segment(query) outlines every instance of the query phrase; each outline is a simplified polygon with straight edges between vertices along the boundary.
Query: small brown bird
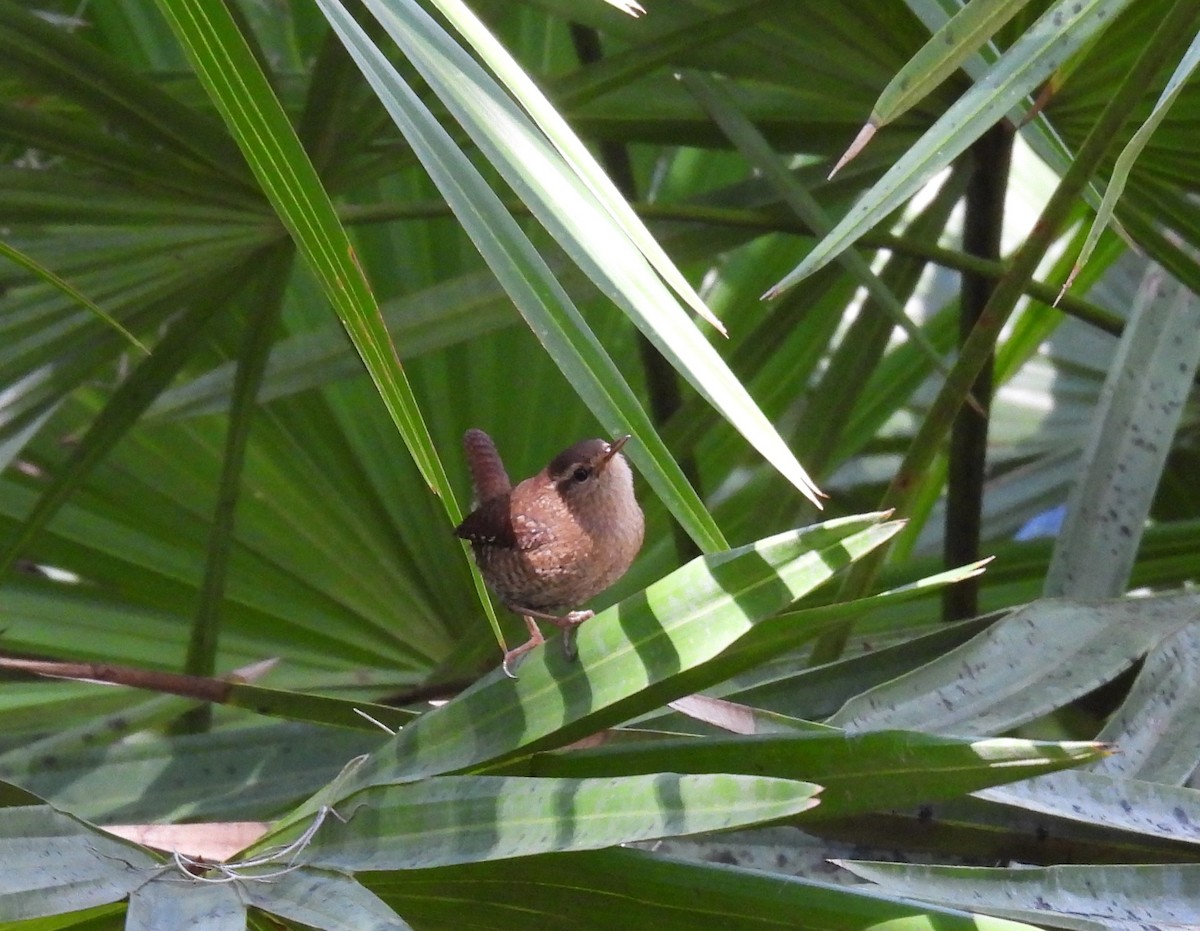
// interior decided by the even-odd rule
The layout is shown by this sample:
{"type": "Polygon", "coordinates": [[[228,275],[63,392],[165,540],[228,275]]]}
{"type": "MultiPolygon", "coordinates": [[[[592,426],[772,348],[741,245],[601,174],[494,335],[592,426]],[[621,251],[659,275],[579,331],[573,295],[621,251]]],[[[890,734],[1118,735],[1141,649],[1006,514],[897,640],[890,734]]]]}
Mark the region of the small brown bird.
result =
{"type": "Polygon", "coordinates": [[[508,608],[524,617],[531,639],[506,653],[502,668],[511,676],[510,664],[545,640],[534,618],[549,620],[564,631],[564,649],[569,659],[574,657],[574,632],[595,613],[578,607],[606,589],[625,573],[642,545],[644,517],[634,495],[632,472],[620,450],[631,437],[621,436],[610,443],[600,439],[583,440],[558,454],[542,471],[512,487],[493,440],[481,430],[471,429],[464,435],[464,448],[475,491],[476,507],[455,530],[456,535],[471,542],[475,559],[486,582],[508,608]]]}

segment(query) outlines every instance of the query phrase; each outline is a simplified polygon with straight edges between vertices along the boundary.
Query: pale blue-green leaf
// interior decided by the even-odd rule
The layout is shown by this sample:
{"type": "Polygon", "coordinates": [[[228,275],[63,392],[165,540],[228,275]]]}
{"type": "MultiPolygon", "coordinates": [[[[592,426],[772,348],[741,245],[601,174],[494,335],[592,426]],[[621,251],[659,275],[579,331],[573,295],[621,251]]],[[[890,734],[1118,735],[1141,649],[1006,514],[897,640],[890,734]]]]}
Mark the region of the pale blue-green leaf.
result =
{"type": "Polygon", "coordinates": [[[0,892],[0,916],[9,921],[60,914],[118,901],[147,880],[161,863],[141,848],[104,833],[82,821],[47,806],[0,807],[0,892]]]}
{"type": "Polygon", "coordinates": [[[1200,845],[1200,819],[1193,816],[1200,805],[1200,791],[1086,771],[1065,771],[975,792],[977,798],[1117,832],[1129,832],[1169,841],[1200,845]]]}
{"type": "Polygon", "coordinates": [[[1193,928],[1200,924],[1200,867],[1195,864],[1105,865],[994,868],[917,865],[860,861],[835,861],[855,875],[879,884],[893,893],[1027,921],[1083,931],[1144,931],[1148,928],[1193,928]]]}
{"type": "Polygon", "coordinates": [[[267,912],[309,927],[324,929],[353,929],[357,931],[407,931],[411,927],[373,893],[351,877],[340,873],[304,867],[265,882],[246,882],[241,884],[241,892],[247,903],[267,912]]]}
{"type": "Polygon", "coordinates": [[[797,814],[817,804],[818,785],[778,778],[722,774],[687,775],[656,773],[615,778],[571,779],[484,776],[449,776],[365,789],[342,800],[335,808],[339,818],[326,818],[302,854],[305,864],[350,871],[416,869],[561,851],[598,849],[633,841],[733,828],[797,814]]]}
{"type": "MultiPolygon", "coordinates": [[[[52,756],[23,754],[19,749],[10,752],[0,767],[0,777],[41,795],[60,808],[84,817],[109,821],[138,822],[207,818],[255,818],[307,796],[334,777],[347,759],[376,748],[387,738],[385,734],[298,725],[270,725],[220,729],[203,735],[159,736],[66,750],[52,756]]],[[[155,711],[167,704],[184,700],[164,697],[150,703],[155,711]]]]}
{"type": "Polygon", "coordinates": [[[1106,379],[1082,461],[1080,476],[1068,499],[1066,520],[1059,534],[1044,586],[1045,595],[1087,598],[1115,596],[1125,591],[1149,513],[1200,359],[1200,302],[1190,290],[1155,267],[1146,277],[1106,379]]]}
{"type": "Polygon", "coordinates": [[[1067,58],[1097,35],[1131,0],[1058,0],[999,60],[973,88],[963,95],[892,167],[793,271],[789,273],[767,293],[779,294],[822,267],[905,202],[1008,112],[1015,104],[1049,77],[1067,58]]]}
{"type": "Polygon", "coordinates": [[[1200,765],[1200,631],[1196,625],[1189,625],[1158,644],[1145,658],[1132,688],[1097,736],[1097,740],[1118,746],[1120,750],[1091,767],[1092,771],[1115,776],[1133,777],[1158,783],[1183,785],[1200,765]]]}
{"type": "Polygon", "coordinates": [[[936,660],[853,698],[827,721],[853,732],[869,729],[908,728],[937,732],[984,734],[1003,732],[1051,711],[1111,680],[1153,645],[1200,616],[1200,595],[1186,595],[1087,602],[1043,599],[1013,613],[979,635],[936,660]]]}
{"type": "MultiPolygon", "coordinates": [[[[0,778],[13,780],[27,786],[30,774],[56,769],[75,752],[94,753],[101,748],[134,732],[163,725],[196,706],[199,702],[171,695],[155,695],[141,700],[124,703],[114,712],[105,713],[103,707],[94,704],[92,714],[75,727],[62,723],[57,731],[40,734],[37,739],[26,741],[0,754],[0,778]]],[[[50,801],[57,801],[44,787],[28,786],[50,801]]],[[[71,809],[76,814],[84,813],[71,809]]]]}
{"type": "Polygon", "coordinates": [[[130,896],[124,931],[163,931],[167,929],[190,929],[194,931],[243,931],[246,927],[246,905],[233,884],[201,882],[198,878],[190,880],[176,871],[156,878],[134,890],[130,896]]]}

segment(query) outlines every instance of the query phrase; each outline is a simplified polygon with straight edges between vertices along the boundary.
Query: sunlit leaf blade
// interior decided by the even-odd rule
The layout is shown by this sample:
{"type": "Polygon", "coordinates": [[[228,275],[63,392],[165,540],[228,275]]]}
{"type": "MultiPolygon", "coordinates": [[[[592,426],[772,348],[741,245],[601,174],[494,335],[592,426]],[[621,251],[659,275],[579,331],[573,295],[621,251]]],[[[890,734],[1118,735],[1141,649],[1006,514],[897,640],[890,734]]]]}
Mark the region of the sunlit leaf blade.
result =
{"type": "MultiPolygon", "coordinates": [[[[362,790],[337,802],[338,818],[326,818],[305,851],[306,864],[342,870],[417,869],[556,851],[597,849],[631,841],[732,828],[796,814],[817,804],[818,786],[786,779],[752,776],[655,774],[624,777],[576,780],[545,778],[448,776],[362,790]]],[[[273,836],[272,844],[288,839],[273,836]]]]}
{"type": "MultiPolygon", "coordinates": [[[[538,107],[544,126],[538,127],[497,84],[410,0],[369,0],[368,6],[489,159],[560,244],[607,296],[620,306],[679,372],[800,491],[820,507],[818,489],[725,363],[690,320],[646,258],[648,232],[631,236],[636,222],[628,206],[618,207],[621,198],[560,119],[552,121],[550,105],[543,100],[538,107]],[[546,135],[553,132],[560,149],[551,144],[546,135]],[[560,148],[570,148],[570,160],[564,158],[560,148]]],[[[538,104],[526,80],[526,104],[538,104]]],[[[333,17],[333,0],[322,6],[333,17]]],[[[476,36],[483,30],[476,22],[471,28],[476,36]]],[[[507,61],[507,74],[517,70],[507,61]]],[[[663,253],[660,263],[671,264],[663,253]]]]}
{"type": "MultiPolygon", "coordinates": [[[[199,76],[239,144],[245,158],[319,281],[356,347],[392,419],[431,491],[439,496],[452,525],[463,517],[412,389],[397,356],[373,294],[333,206],[284,111],[224,4],[210,0],[161,0],[159,4],[188,53],[199,76]]],[[[503,645],[503,635],[477,573],[473,580],[495,637],[503,645]]]]}
{"type": "MultiPolygon", "coordinates": [[[[1070,164],[1071,153],[1060,136],[1041,115],[1028,121],[1029,112],[1019,104],[1006,115],[1012,125],[1020,127],[1020,134],[1038,156],[1059,175],[1065,173],[1070,164]]],[[[952,17],[962,12],[960,3],[943,0],[907,0],[906,4],[931,32],[937,32],[945,27],[952,17]]],[[[966,55],[959,63],[963,71],[974,81],[982,81],[1000,54],[985,43],[976,53],[966,55]]],[[[840,160],[838,166],[856,156],[875,134],[875,127],[869,121],[840,160]]],[[[1095,207],[1100,204],[1100,192],[1090,183],[1084,193],[1084,199],[1095,207]]]]}
{"type": "Polygon", "coordinates": [[[635,18],[644,15],[646,11],[642,5],[634,0],[604,0],[608,3],[619,10],[635,18]]]}
{"type": "Polygon", "coordinates": [[[504,771],[540,776],[582,777],[652,772],[668,759],[673,773],[723,772],[798,778],[823,786],[819,805],[805,817],[818,820],[930,802],[1096,760],[1104,754],[1103,748],[1093,743],[1044,743],[1005,739],[973,741],[908,732],[886,731],[850,736],[836,730],[734,737],[680,738],[615,744],[598,748],[539,754],[514,763],[504,771]]]}
{"type": "Polygon", "coordinates": [[[1131,0],[1058,0],[1001,58],[982,80],[964,94],[896,163],[796,267],[773,287],[774,294],[784,291],[823,266],[905,202],[1008,112],[1010,108],[1043,82],[1065,59],[1089,42],[1131,0]]]}
{"type": "Polygon", "coordinates": [[[638,438],[626,450],[664,502],[703,550],[718,550],[725,546],[720,530],[657,435],[656,430],[621,373],[525,234],[464,154],[354,20],[336,0],[319,0],[321,8],[455,213],[480,252],[544,346],[595,415],[612,433],[631,432],[638,438]]]}
{"type": "Polygon", "coordinates": [[[584,182],[591,194],[610,216],[617,227],[645,257],[655,270],[695,312],[724,333],[723,327],[648,230],[605,173],[595,158],[546,97],[515,60],[467,6],[457,0],[433,0],[436,6],[448,20],[467,40],[559,152],[568,168],[584,182]]]}
{"type": "Polygon", "coordinates": [[[651,709],[695,688],[679,682],[679,675],[718,657],[766,618],[829,579],[840,568],[889,539],[899,526],[878,523],[878,514],[836,520],[799,531],[788,532],[730,552],[699,558],[633,597],[601,613],[580,628],[577,640],[578,662],[567,661],[553,643],[533,651],[521,661],[516,681],[496,670],[450,703],[419,718],[352,776],[361,785],[413,778],[474,766],[553,736],[559,742],[568,741],[622,720],[630,714],[651,709]]]}
{"type": "Polygon", "coordinates": [[[212,0],[160,0],[159,6],[186,49],[201,81],[220,111],[257,178],[342,319],[409,450],[431,489],[441,496],[452,523],[462,518],[416,401],[382,321],[377,304],[338,217],[286,115],[224,5],[212,0]]]}
{"type": "Polygon", "coordinates": [[[801,646],[813,638],[853,617],[862,617],[889,606],[896,606],[917,598],[939,588],[976,576],[983,572],[987,560],[931,576],[906,585],[876,593],[864,598],[848,602],[837,602],[783,612],[758,624],[750,635],[725,654],[715,659],[706,667],[722,679],[728,679],[759,663],[765,663],[801,646]]]}
{"type": "MultiPolygon", "coordinates": [[[[732,97],[720,83],[697,72],[684,72],[681,76],[682,81],[760,176],[764,177],[785,203],[820,237],[829,232],[833,224],[813,195],[797,181],[782,160],[758,130],[737,107],[732,97]]],[[[909,318],[897,297],[856,250],[847,249],[836,260],[865,287],[874,300],[927,356],[939,370],[947,370],[942,358],[923,331],[909,318]]]]}

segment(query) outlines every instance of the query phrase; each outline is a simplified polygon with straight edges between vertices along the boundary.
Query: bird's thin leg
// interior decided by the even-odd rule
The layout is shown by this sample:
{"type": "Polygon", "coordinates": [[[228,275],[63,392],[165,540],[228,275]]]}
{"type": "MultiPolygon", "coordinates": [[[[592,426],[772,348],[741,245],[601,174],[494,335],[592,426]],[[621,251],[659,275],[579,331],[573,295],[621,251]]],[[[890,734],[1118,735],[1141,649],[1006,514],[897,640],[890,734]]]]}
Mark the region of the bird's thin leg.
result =
{"type": "Polygon", "coordinates": [[[595,612],[590,610],[577,610],[569,613],[553,621],[562,631],[562,643],[564,656],[569,661],[574,661],[577,657],[576,638],[578,627],[584,622],[594,617],[595,612]]]}
{"type": "Polygon", "coordinates": [[[530,635],[529,639],[524,643],[508,651],[502,661],[502,670],[510,678],[517,678],[511,669],[511,664],[525,654],[537,646],[545,642],[544,637],[536,622],[531,615],[521,612],[530,635]]]}
{"type": "Polygon", "coordinates": [[[595,612],[587,609],[572,611],[562,615],[551,614],[519,605],[509,605],[510,609],[527,617],[534,617],[551,622],[561,629],[568,629],[576,627],[595,616],[595,612]]]}
{"type": "MultiPolygon", "coordinates": [[[[587,609],[571,611],[561,615],[556,615],[519,605],[508,605],[509,609],[524,616],[532,632],[537,627],[531,619],[535,617],[550,622],[563,631],[562,639],[564,655],[569,661],[575,660],[577,655],[576,646],[576,629],[584,622],[595,616],[595,612],[587,609]]],[[[509,656],[518,656],[544,641],[539,628],[536,643],[531,641],[510,652],[509,656]]],[[[506,656],[505,671],[508,671],[506,656]]]]}

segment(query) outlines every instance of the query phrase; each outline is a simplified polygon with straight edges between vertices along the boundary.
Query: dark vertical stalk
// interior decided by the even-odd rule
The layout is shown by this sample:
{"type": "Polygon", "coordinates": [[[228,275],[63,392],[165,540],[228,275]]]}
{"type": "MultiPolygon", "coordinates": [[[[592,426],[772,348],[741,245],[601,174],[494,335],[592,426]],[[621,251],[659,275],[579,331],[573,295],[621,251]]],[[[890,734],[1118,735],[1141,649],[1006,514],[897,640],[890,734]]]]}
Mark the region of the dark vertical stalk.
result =
{"type": "MultiPolygon", "coordinates": [[[[647,385],[652,418],[657,426],[664,426],[683,404],[678,375],[674,369],[646,337],[638,332],[638,345],[647,385]]],[[[621,194],[629,201],[636,201],[638,194],[636,180],[627,148],[621,142],[601,141],[598,145],[601,164],[621,194]]],[[[572,22],[570,32],[578,59],[584,65],[596,62],[604,56],[599,35],[595,29],[572,22]]],[[[679,524],[674,523],[673,530],[676,549],[681,561],[700,555],[700,550],[679,524]]],[[[698,471],[693,457],[687,455],[678,461],[686,479],[701,494],[698,471]]]]}
{"type": "MultiPolygon", "coordinates": [[[[908,512],[921,475],[933,461],[957,412],[961,409],[973,383],[993,351],[997,338],[1050,246],[1068,221],[1072,208],[1091,177],[1097,172],[1120,129],[1135,111],[1156,75],[1169,62],[1176,60],[1194,33],[1198,16],[1195,0],[1178,0],[1161,19],[1153,34],[1093,125],[1024,243],[1013,254],[987,301],[971,334],[960,350],[959,358],[930,406],[882,500],[880,509],[892,509],[903,518],[908,512]]],[[[864,596],[871,588],[889,549],[883,545],[856,562],[844,576],[838,599],[849,601],[864,596]]],[[[810,665],[832,662],[843,653],[852,621],[824,634],[813,648],[810,665]]]]}
{"type": "MultiPolygon", "coordinates": [[[[195,676],[211,677],[215,674],[218,643],[229,563],[234,545],[234,523],[249,435],[256,411],[258,391],[264,376],[271,345],[276,332],[294,252],[290,243],[284,243],[262,255],[262,275],[248,303],[249,315],[235,377],[220,477],[208,543],[205,571],[185,662],[185,673],[195,676]]],[[[182,715],[173,726],[174,733],[204,732],[212,726],[212,705],[206,703],[182,715]]]]}
{"type": "MultiPolygon", "coordinates": [[[[989,418],[992,391],[994,354],[989,354],[970,390],[980,409],[964,405],[954,420],[950,441],[944,544],[944,561],[948,568],[975,561],[979,557],[989,418]]],[[[1001,238],[1013,140],[1012,130],[1003,122],[985,133],[971,148],[974,163],[966,194],[963,245],[966,254],[992,260],[1000,259],[1001,238]]],[[[994,290],[995,280],[975,272],[963,272],[961,290],[960,346],[966,343],[994,290]]],[[[943,620],[951,621],[975,616],[978,612],[979,579],[975,577],[948,588],[943,593],[943,620]]]]}

